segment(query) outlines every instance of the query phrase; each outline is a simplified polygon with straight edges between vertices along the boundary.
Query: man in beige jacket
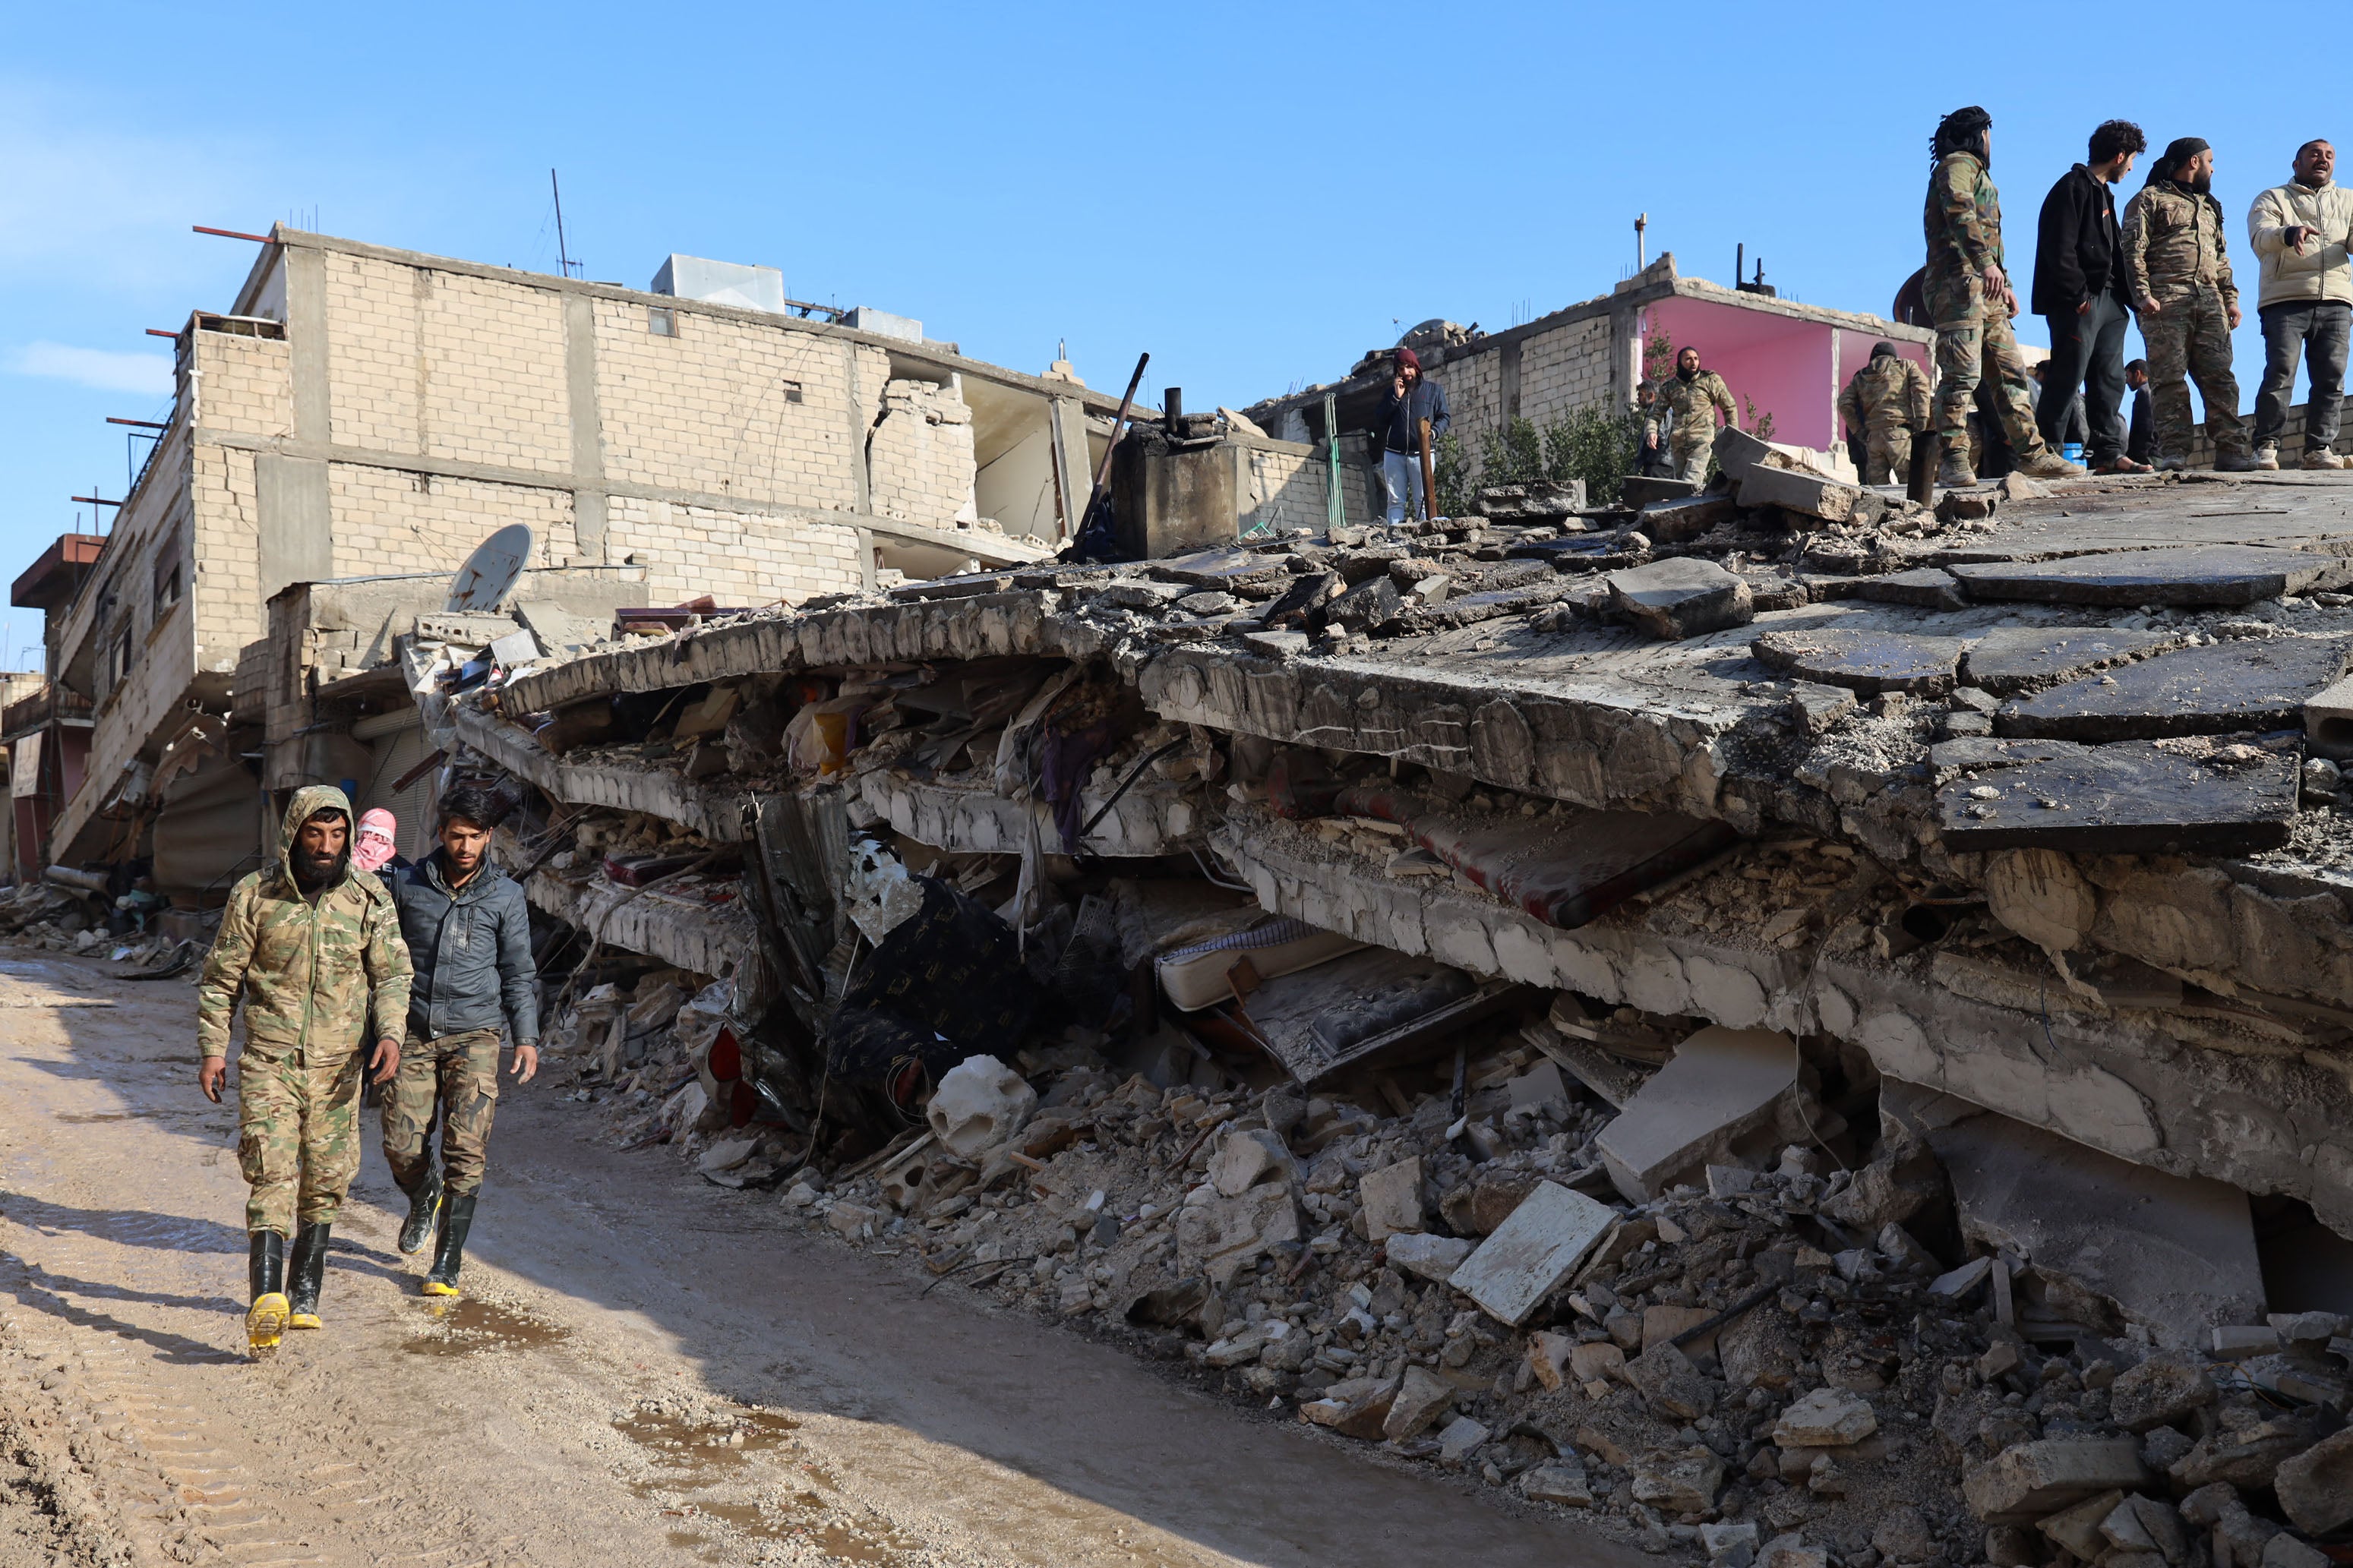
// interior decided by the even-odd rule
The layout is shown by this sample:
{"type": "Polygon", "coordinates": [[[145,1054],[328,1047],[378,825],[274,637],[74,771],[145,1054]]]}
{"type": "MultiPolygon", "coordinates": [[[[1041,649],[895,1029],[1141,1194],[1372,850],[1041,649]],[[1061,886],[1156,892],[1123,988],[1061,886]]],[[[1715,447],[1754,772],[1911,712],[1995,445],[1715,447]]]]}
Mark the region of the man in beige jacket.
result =
{"type": "Polygon", "coordinates": [[[2338,430],[2348,343],[2353,343],[2353,261],[2348,261],[2348,233],[2353,231],[2353,192],[2333,183],[2334,148],[2326,140],[2314,140],[2297,150],[2291,182],[2261,193],[2249,212],[2250,242],[2260,266],[2259,311],[2267,363],[2255,409],[2255,466],[2275,468],[2299,360],[2308,349],[2310,384],[2301,467],[2320,469],[2353,467],[2332,450],[2338,430]]]}

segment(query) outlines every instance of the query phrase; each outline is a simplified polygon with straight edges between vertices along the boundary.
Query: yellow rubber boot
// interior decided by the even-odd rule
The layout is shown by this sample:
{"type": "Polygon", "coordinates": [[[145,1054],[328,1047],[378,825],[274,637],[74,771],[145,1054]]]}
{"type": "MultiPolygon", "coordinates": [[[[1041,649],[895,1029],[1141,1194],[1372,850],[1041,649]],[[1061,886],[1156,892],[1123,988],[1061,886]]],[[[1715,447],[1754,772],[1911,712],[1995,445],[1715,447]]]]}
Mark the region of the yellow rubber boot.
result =
{"type": "Polygon", "coordinates": [[[285,1237],[275,1231],[254,1231],[249,1237],[249,1279],[251,1302],[246,1320],[249,1353],[257,1359],[266,1358],[277,1349],[287,1325],[291,1308],[284,1289],[286,1271],[285,1237]]]}

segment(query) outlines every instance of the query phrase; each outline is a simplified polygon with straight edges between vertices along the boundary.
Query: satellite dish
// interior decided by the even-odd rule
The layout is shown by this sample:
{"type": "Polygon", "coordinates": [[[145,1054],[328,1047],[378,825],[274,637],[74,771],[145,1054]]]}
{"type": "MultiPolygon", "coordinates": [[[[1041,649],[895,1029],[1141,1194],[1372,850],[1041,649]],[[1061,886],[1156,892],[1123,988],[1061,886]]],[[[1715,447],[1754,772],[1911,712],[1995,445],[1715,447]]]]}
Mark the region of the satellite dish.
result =
{"type": "Polygon", "coordinates": [[[533,536],[529,527],[516,523],[499,530],[479,546],[454,578],[446,613],[495,612],[513,588],[533,549],[533,536]]]}

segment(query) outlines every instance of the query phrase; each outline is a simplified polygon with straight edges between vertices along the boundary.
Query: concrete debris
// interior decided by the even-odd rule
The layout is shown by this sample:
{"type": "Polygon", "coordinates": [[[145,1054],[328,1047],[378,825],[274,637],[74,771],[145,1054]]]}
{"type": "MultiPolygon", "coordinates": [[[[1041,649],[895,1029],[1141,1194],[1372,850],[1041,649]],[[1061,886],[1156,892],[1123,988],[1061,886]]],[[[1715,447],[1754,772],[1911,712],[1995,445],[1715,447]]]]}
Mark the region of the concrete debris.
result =
{"type": "Polygon", "coordinates": [[[2094,605],[2242,605],[2299,592],[2342,577],[2343,563],[2316,553],[2237,545],[2207,545],[2073,556],[2043,562],[1958,563],[1948,568],[1973,598],[2094,605]]]}
{"type": "Polygon", "coordinates": [[[2016,696],[2180,645],[2181,633],[2137,628],[2077,626],[1998,626],[1972,643],[1964,658],[1968,682],[1997,696],[2016,696]]]}
{"type": "Polygon", "coordinates": [[[1501,1321],[1516,1328],[1571,1271],[1616,1218],[1609,1207],[1552,1182],[1539,1182],[1450,1278],[1448,1282],[1501,1321]]]}
{"type": "Polygon", "coordinates": [[[2237,641],[2163,653],[2007,702],[1995,716],[1994,731],[2004,736],[2093,742],[2278,730],[2295,726],[2309,699],[2336,680],[2344,669],[2349,645],[2337,639],[2290,637],[2237,641]]]}
{"type": "Polygon", "coordinates": [[[975,1160],[1010,1140],[1028,1120],[1037,1105],[1037,1092],[1007,1065],[990,1057],[976,1055],[944,1075],[926,1111],[930,1125],[943,1146],[965,1160],[975,1160]]]}
{"type": "Polygon", "coordinates": [[[1987,1524],[2030,1524],[2084,1498],[2116,1489],[2136,1488],[2149,1480],[2135,1444],[2122,1438],[2062,1437],[2021,1442],[1965,1475],[1963,1491],[1972,1511],[1987,1524]]]}
{"type": "Polygon", "coordinates": [[[2298,807],[2300,769],[2295,756],[2247,743],[2136,742],[2090,747],[2062,741],[1995,742],[1969,753],[1936,792],[1937,827],[1946,843],[1958,852],[2041,847],[2081,855],[2253,854],[2285,845],[2298,807]]]}
{"type": "Polygon", "coordinates": [[[1845,688],[1867,695],[1897,690],[1937,697],[1952,690],[1965,645],[1957,639],[1876,631],[1831,629],[1812,631],[1768,631],[1754,641],[1752,650],[1762,663],[1814,683],[1845,688]]]}
{"type": "Polygon", "coordinates": [[[1596,1146],[1618,1190],[1632,1202],[1653,1198],[1672,1179],[1731,1148],[1733,1141],[1766,1122],[1797,1083],[1798,1058],[1793,1041],[1775,1032],[1711,1027],[1686,1039],[1603,1131],[1596,1146]]]}
{"type": "Polygon", "coordinates": [[[1712,562],[1692,557],[1679,557],[1608,574],[1606,580],[1613,607],[1656,637],[1678,640],[1750,623],[1755,615],[1751,592],[1746,580],[1712,562]]]}

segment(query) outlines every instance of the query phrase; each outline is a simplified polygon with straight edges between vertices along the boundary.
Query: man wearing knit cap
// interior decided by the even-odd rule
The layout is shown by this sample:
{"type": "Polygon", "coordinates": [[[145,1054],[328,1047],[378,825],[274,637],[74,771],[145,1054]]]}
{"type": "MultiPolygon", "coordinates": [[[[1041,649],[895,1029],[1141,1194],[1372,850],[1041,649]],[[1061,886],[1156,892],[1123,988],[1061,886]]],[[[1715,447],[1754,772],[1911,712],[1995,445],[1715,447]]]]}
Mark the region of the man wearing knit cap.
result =
{"type": "Polygon", "coordinates": [[[1687,345],[1679,350],[1675,374],[1660,384],[1644,434],[1645,450],[1667,450],[1673,478],[1695,483],[1704,482],[1721,412],[1725,424],[1737,425],[1736,407],[1725,382],[1717,373],[1703,369],[1699,349],[1687,345]],[[1661,426],[1662,416],[1672,416],[1662,437],[1661,426]]]}
{"type": "Polygon", "coordinates": [[[2195,429],[2188,383],[2194,377],[2204,405],[2219,471],[2247,471],[2255,466],[2232,369],[2230,333],[2242,321],[2237,291],[2226,254],[2221,209],[2210,192],[2216,156],[2205,140],[2187,136],[2169,143],[2153,165],[2147,184],[2127,205],[2122,225],[2126,276],[2146,343],[2157,423],[2158,470],[2186,468],[2195,429]]]}

